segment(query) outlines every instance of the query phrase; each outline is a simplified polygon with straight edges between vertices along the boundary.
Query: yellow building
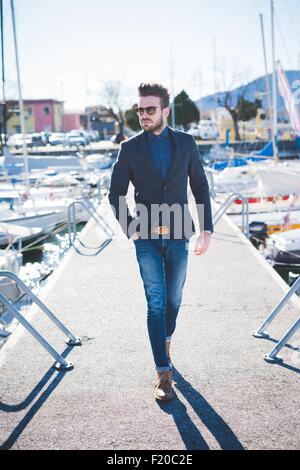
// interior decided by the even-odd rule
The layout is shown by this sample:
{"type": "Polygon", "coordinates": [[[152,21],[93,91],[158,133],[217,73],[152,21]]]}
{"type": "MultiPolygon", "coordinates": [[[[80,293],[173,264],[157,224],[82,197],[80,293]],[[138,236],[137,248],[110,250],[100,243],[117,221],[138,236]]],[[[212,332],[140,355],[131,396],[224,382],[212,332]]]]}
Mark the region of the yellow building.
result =
{"type": "MultiPolygon", "coordinates": [[[[24,100],[25,130],[26,133],[37,133],[45,131],[56,132],[61,132],[63,129],[62,121],[63,117],[63,102],[51,99],[46,99],[44,100],[24,100]]],[[[7,109],[10,116],[7,122],[7,133],[10,135],[21,132],[19,105],[18,101],[11,101],[7,103],[7,109]]]]}

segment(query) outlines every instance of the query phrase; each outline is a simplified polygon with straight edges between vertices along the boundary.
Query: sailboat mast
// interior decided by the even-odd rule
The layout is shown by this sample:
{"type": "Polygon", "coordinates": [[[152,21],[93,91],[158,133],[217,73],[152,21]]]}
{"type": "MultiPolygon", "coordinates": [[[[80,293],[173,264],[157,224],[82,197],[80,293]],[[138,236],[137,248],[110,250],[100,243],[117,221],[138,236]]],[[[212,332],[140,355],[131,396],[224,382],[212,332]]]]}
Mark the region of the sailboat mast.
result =
{"type": "Polygon", "coordinates": [[[272,60],[273,64],[272,85],[272,105],[273,103],[272,110],[272,134],[273,148],[274,160],[278,161],[278,157],[277,142],[276,140],[277,136],[277,119],[278,121],[277,114],[278,116],[277,107],[277,83],[276,70],[275,47],[275,39],[274,16],[274,0],[271,0],[271,19],[272,41],[272,60]]]}
{"type": "Polygon", "coordinates": [[[2,113],[3,125],[1,129],[2,134],[3,132],[4,137],[2,140],[2,135],[0,137],[1,137],[2,149],[6,142],[6,133],[7,135],[6,126],[6,106],[5,85],[5,64],[4,43],[4,28],[3,7],[3,0],[0,0],[0,5],[1,27],[1,51],[2,73],[2,97],[3,101],[2,106],[2,113]]]}
{"type": "Polygon", "coordinates": [[[214,79],[214,83],[215,103],[215,120],[216,128],[218,125],[218,107],[217,88],[217,59],[216,42],[216,38],[214,35],[213,42],[213,59],[214,79]]]}
{"type": "Polygon", "coordinates": [[[271,91],[268,73],[268,68],[266,51],[266,47],[264,29],[264,25],[263,16],[264,15],[260,14],[261,32],[262,36],[263,48],[264,61],[265,71],[266,93],[267,93],[268,107],[270,115],[271,122],[273,123],[272,102],[271,95],[271,91]]]}
{"type": "Polygon", "coordinates": [[[14,2],[15,1],[11,0],[11,10],[13,25],[14,42],[15,48],[15,53],[17,72],[18,89],[19,99],[20,117],[21,131],[23,138],[22,137],[23,145],[23,153],[25,172],[25,176],[28,182],[29,177],[28,156],[26,141],[25,119],[24,112],[24,104],[22,96],[22,91],[20,74],[19,59],[17,39],[16,28],[14,2]]]}

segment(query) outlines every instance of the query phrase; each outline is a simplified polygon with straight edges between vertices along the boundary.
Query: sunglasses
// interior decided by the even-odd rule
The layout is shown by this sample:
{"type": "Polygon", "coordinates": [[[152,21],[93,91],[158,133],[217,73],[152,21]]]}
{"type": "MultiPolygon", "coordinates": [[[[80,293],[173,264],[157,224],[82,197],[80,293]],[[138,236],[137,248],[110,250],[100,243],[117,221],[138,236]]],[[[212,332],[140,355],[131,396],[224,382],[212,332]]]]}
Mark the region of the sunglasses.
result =
{"type": "Polygon", "coordinates": [[[154,115],[158,107],[156,106],[150,106],[148,107],[144,107],[146,108],[140,107],[135,107],[135,110],[138,115],[142,115],[144,111],[149,115],[154,115]]]}

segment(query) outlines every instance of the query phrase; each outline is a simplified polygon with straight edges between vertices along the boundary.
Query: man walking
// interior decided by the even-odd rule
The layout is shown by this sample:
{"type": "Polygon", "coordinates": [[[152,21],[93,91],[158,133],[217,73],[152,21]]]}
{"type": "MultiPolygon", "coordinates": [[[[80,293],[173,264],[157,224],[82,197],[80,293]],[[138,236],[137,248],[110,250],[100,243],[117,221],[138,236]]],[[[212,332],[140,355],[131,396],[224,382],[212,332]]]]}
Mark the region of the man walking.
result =
{"type": "Polygon", "coordinates": [[[170,355],[171,338],[175,330],[187,270],[189,239],[195,232],[195,226],[188,209],[187,186],[189,181],[192,192],[196,202],[200,231],[197,237],[194,251],[194,255],[202,255],[207,251],[213,227],[208,183],[195,141],[191,135],[171,128],[167,124],[170,107],[168,90],[159,83],[141,83],[138,89],[139,103],[136,109],[143,132],[123,142],[113,169],[109,193],[110,204],[126,236],[133,241],[147,302],[147,327],[157,373],[157,378],[154,391],[156,400],[171,400],[174,395],[172,387],[172,365],[170,355]],[[134,193],[138,217],[134,219],[129,212],[125,199],[130,181],[136,189],[134,193]]]}

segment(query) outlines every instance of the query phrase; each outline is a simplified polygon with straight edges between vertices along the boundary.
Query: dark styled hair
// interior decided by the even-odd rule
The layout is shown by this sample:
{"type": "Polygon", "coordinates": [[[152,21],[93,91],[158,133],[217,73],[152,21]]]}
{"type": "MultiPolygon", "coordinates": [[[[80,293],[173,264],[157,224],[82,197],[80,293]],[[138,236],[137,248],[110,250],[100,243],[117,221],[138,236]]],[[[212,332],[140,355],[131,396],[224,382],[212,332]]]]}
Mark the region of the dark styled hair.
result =
{"type": "Polygon", "coordinates": [[[168,89],[161,84],[156,82],[144,82],[139,85],[138,90],[139,97],[143,97],[153,95],[151,96],[156,96],[160,98],[162,108],[165,108],[169,106],[170,100],[170,95],[168,89]]]}

